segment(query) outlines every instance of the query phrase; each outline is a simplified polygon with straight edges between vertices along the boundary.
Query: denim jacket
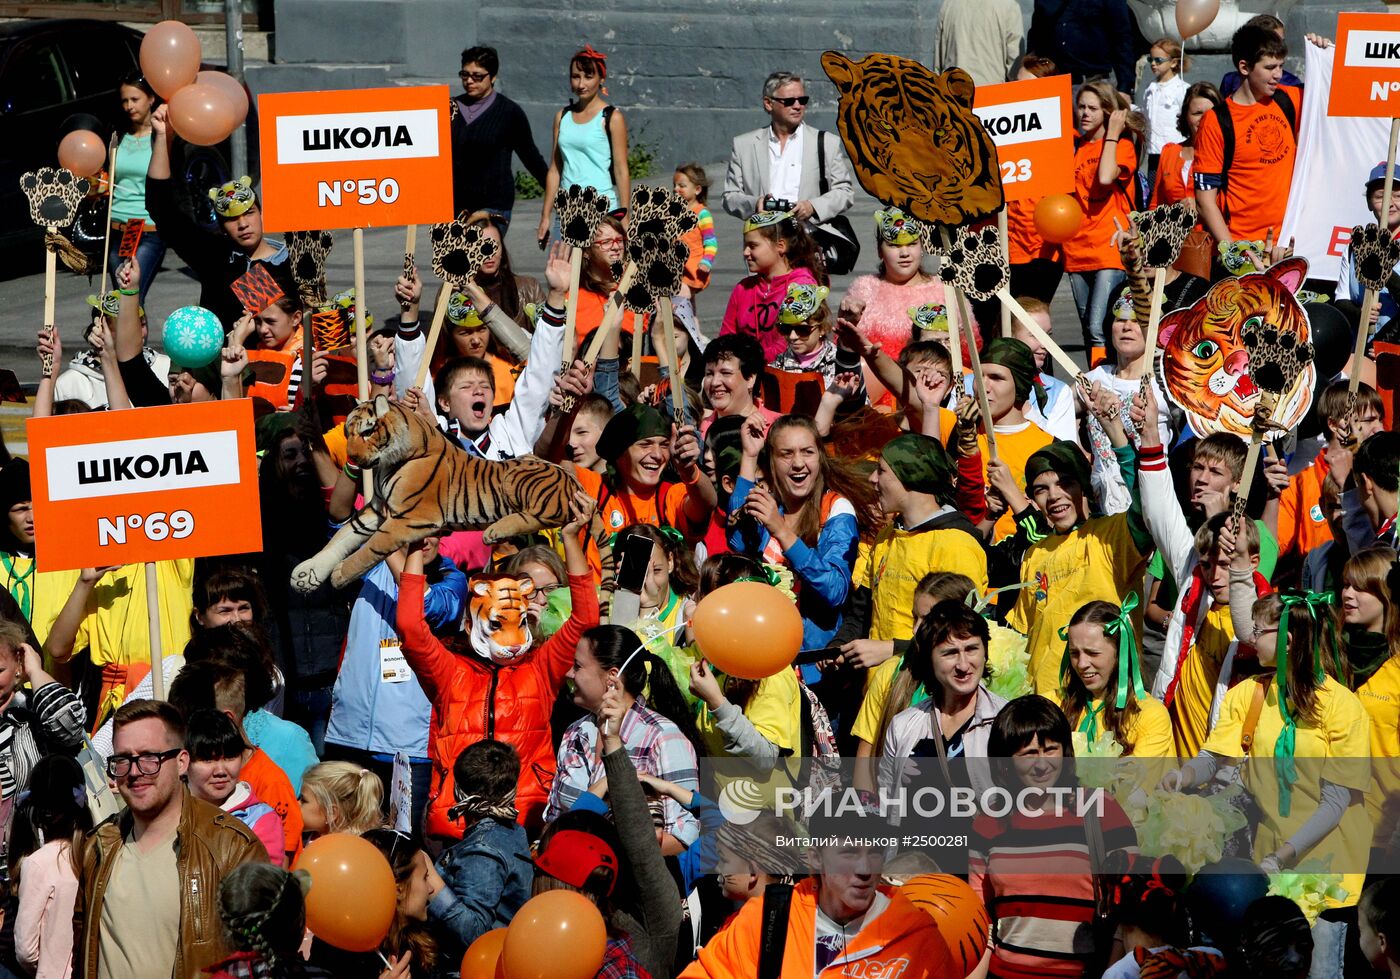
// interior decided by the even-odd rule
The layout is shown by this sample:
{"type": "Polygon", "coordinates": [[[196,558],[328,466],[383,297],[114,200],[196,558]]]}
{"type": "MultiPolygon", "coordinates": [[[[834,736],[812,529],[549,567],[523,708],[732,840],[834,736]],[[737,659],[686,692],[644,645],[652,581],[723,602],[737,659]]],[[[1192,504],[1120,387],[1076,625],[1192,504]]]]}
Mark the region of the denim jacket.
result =
{"type": "Polygon", "coordinates": [[[517,911],[530,896],[533,874],[529,845],[524,828],[517,823],[506,824],[493,818],[482,818],[466,832],[464,838],[444,851],[435,866],[446,885],[429,903],[429,917],[442,924],[466,947],[487,931],[508,925],[517,911]]]}

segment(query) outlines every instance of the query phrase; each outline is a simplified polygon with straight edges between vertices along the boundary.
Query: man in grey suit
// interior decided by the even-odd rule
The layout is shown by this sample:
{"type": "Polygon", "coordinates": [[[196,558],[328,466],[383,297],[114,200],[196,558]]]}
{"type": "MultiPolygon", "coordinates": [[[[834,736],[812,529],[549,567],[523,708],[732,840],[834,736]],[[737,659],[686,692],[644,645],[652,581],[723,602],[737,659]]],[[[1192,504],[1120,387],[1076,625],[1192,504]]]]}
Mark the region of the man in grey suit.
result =
{"type": "Polygon", "coordinates": [[[723,204],[727,212],[743,220],[759,210],[765,197],[793,202],[794,215],[811,227],[827,223],[852,207],[855,188],[850,164],[839,136],[817,130],[803,122],[808,99],[802,78],[784,70],[770,74],[763,88],[763,106],[771,118],[771,125],[735,137],[725,177],[723,204]],[[820,139],[827,187],[823,193],[818,145],[820,139]]]}

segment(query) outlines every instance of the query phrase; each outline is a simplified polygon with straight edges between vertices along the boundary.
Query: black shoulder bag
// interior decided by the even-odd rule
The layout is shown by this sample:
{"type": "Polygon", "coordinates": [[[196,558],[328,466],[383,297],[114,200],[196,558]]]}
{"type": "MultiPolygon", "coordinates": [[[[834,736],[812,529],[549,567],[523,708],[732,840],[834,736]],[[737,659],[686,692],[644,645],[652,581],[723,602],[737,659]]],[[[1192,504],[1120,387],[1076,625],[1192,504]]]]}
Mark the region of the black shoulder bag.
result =
{"type": "MultiPolygon", "coordinates": [[[[853,270],[859,258],[860,247],[855,231],[846,215],[839,215],[826,222],[812,226],[810,230],[823,255],[827,275],[845,275],[853,270]]],[[[826,195],[830,189],[827,173],[825,147],[825,132],[816,129],[819,176],[819,194],[826,195]]]]}

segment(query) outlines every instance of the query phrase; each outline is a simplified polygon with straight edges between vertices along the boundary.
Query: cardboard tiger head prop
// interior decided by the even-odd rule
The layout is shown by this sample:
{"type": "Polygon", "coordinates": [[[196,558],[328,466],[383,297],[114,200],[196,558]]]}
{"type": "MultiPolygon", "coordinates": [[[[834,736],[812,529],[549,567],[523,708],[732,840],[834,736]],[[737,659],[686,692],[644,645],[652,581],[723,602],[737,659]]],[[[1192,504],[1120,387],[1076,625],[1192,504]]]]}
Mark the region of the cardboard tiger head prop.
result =
{"type": "Polygon", "coordinates": [[[1307,262],[1299,257],[1281,261],[1267,270],[1220,280],[1193,306],[1172,312],[1162,318],[1158,339],[1163,386],[1172,400],[1186,412],[1192,429],[1201,436],[1225,430],[1248,440],[1253,432],[1254,414],[1265,389],[1278,397],[1271,418],[1270,438],[1299,425],[1310,407],[1316,380],[1315,353],[1308,316],[1294,294],[1306,279],[1307,262]]]}
{"type": "Polygon", "coordinates": [[[470,643],[477,655],[498,665],[510,665],[529,653],[533,643],[529,619],[529,597],[534,591],[533,582],[527,577],[482,574],[472,576],[469,582],[470,596],[468,610],[470,643]]]}
{"type": "Polygon", "coordinates": [[[969,73],[957,67],[937,75],[915,61],[887,54],[870,54],[858,63],[835,51],[826,51],[821,58],[823,69],[839,91],[838,128],[860,184],[880,201],[924,221],[957,226],[995,213],[1004,203],[997,151],[992,138],[972,110],[975,86],[969,73]]]}

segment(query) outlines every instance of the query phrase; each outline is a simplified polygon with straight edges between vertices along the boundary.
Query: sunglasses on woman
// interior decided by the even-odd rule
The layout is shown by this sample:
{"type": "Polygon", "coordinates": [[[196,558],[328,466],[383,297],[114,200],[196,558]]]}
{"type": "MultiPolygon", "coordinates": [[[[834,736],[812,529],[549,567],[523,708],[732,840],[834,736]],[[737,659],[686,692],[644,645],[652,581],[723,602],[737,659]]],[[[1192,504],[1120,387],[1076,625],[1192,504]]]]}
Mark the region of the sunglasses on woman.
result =
{"type": "Polygon", "coordinates": [[[810,100],[810,96],[805,95],[794,97],[770,97],[770,100],[789,108],[795,105],[806,106],[810,100]]]}
{"type": "Polygon", "coordinates": [[[817,328],[817,324],[810,322],[804,322],[784,326],[784,335],[794,335],[804,338],[811,335],[817,328]]]}

